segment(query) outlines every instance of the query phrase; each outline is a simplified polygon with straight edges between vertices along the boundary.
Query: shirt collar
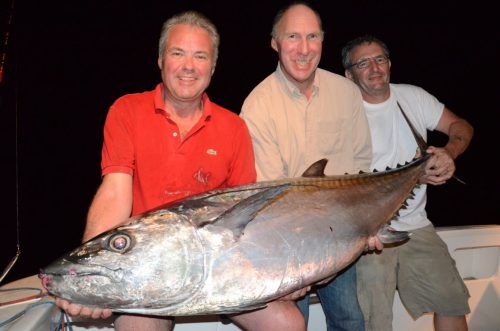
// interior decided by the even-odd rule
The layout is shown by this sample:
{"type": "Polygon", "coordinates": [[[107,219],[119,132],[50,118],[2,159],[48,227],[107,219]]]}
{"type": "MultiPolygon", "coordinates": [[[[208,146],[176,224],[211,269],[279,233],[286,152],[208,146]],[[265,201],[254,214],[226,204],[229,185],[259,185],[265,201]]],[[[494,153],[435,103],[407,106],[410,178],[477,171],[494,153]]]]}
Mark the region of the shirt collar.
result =
{"type": "MultiPolygon", "coordinates": [[[[279,81],[283,87],[285,91],[290,97],[297,98],[305,97],[295,85],[286,77],[281,68],[280,63],[278,63],[276,71],[276,75],[279,81]]],[[[313,91],[312,96],[314,97],[319,92],[319,88],[320,82],[318,72],[319,69],[316,69],[316,71],[313,83],[313,91]]]]}
{"type": "MultiPolygon", "coordinates": [[[[154,108],[156,112],[161,112],[167,116],[168,116],[166,109],[165,102],[163,98],[163,93],[164,85],[160,82],[156,87],[154,91],[154,108]]],[[[212,113],[212,104],[207,94],[203,93],[202,97],[203,109],[202,119],[205,121],[211,117],[212,113]]]]}

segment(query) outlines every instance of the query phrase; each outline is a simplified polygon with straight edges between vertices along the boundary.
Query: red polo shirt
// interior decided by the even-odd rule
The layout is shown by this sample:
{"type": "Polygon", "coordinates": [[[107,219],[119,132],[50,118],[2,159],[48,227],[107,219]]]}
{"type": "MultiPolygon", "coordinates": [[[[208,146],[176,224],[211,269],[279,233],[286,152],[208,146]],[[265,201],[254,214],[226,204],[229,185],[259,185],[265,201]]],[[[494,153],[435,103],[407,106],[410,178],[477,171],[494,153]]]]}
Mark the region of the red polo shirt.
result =
{"type": "Polygon", "coordinates": [[[206,94],[203,95],[203,115],[182,141],[178,127],[168,116],[162,96],[163,85],[159,84],[154,91],[126,95],[118,99],[111,107],[108,113],[104,129],[104,140],[101,166],[103,175],[118,172],[130,174],[133,178],[133,201],[132,216],[181,198],[216,188],[247,184],[255,181],[256,177],[252,144],[246,125],[237,115],[211,102],[206,94]]]}

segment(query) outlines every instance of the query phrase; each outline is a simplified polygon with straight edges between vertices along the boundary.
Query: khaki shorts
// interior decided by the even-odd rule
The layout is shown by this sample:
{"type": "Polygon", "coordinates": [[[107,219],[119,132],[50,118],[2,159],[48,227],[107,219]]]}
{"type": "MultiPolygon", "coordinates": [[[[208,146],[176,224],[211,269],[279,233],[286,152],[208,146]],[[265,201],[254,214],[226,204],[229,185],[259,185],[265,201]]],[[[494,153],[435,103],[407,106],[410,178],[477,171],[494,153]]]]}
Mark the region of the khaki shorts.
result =
{"type": "Polygon", "coordinates": [[[413,230],[409,242],[390,248],[384,248],[381,253],[373,253],[363,254],[357,263],[358,293],[359,301],[365,317],[366,331],[392,330],[392,313],[394,294],[397,289],[402,302],[412,317],[416,319],[425,313],[435,313],[447,316],[460,316],[468,314],[470,310],[468,303],[469,293],[444,242],[437,234],[433,226],[429,225],[421,229],[413,230]]]}

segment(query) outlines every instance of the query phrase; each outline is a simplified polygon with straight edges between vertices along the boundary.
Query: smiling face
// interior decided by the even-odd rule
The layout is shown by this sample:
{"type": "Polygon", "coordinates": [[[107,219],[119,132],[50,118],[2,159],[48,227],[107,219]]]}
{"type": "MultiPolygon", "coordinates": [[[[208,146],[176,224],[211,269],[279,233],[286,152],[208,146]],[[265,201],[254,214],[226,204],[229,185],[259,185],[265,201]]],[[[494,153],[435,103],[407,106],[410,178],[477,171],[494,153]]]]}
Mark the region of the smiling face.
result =
{"type": "Polygon", "coordinates": [[[355,64],[367,60],[368,65],[366,67],[359,69],[356,65],[345,71],[346,77],[351,79],[360,87],[364,100],[368,102],[377,103],[384,101],[389,98],[390,92],[389,81],[390,83],[390,72],[391,62],[389,61],[379,64],[375,59],[385,56],[383,48],[378,44],[374,42],[372,43],[365,43],[358,46],[353,49],[350,56],[351,63],[355,64]]]}
{"type": "Polygon", "coordinates": [[[214,67],[214,48],[212,40],[208,32],[202,28],[184,24],[179,24],[172,27],[169,32],[162,58],[157,61],[161,71],[162,80],[166,88],[165,99],[176,104],[183,103],[199,102],[203,93],[209,85],[214,67]]]}
{"type": "Polygon", "coordinates": [[[313,11],[308,7],[301,5],[290,7],[283,16],[279,23],[276,36],[273,37],[271,44],[272,48],[278,52],[280,61],[281,68],[288,79],[301,89],[311,87],[314,80],[314,74],[321,58],[323,35],[318,19],[313,11]]]}

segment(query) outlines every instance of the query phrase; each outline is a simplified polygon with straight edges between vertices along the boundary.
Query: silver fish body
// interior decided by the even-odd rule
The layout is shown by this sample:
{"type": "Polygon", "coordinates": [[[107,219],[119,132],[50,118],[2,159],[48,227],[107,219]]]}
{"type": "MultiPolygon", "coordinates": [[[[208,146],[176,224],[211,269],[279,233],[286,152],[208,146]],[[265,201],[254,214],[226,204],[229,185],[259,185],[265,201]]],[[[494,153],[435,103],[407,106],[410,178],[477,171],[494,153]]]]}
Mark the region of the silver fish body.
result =
{"type": "Polygon", "coordinates": [[[382,172],[339,176],[322,176],[326,160],[313,165],[304,177],[265,182],[213,191],[187,198],[130,219],[128,223],[100,235],[52,263],[41,272],[42,282],[49,292],[73,302],[89,306],[106,307],[118,312],[174,316],[208,314],[232,313],[263,307],[268,302],[333,275],[352,263],[364,250],[368,237],[374,235],[387,224],[411,193],[423,172],[429,155],[425,156],[399,168],[382,172]]]}

